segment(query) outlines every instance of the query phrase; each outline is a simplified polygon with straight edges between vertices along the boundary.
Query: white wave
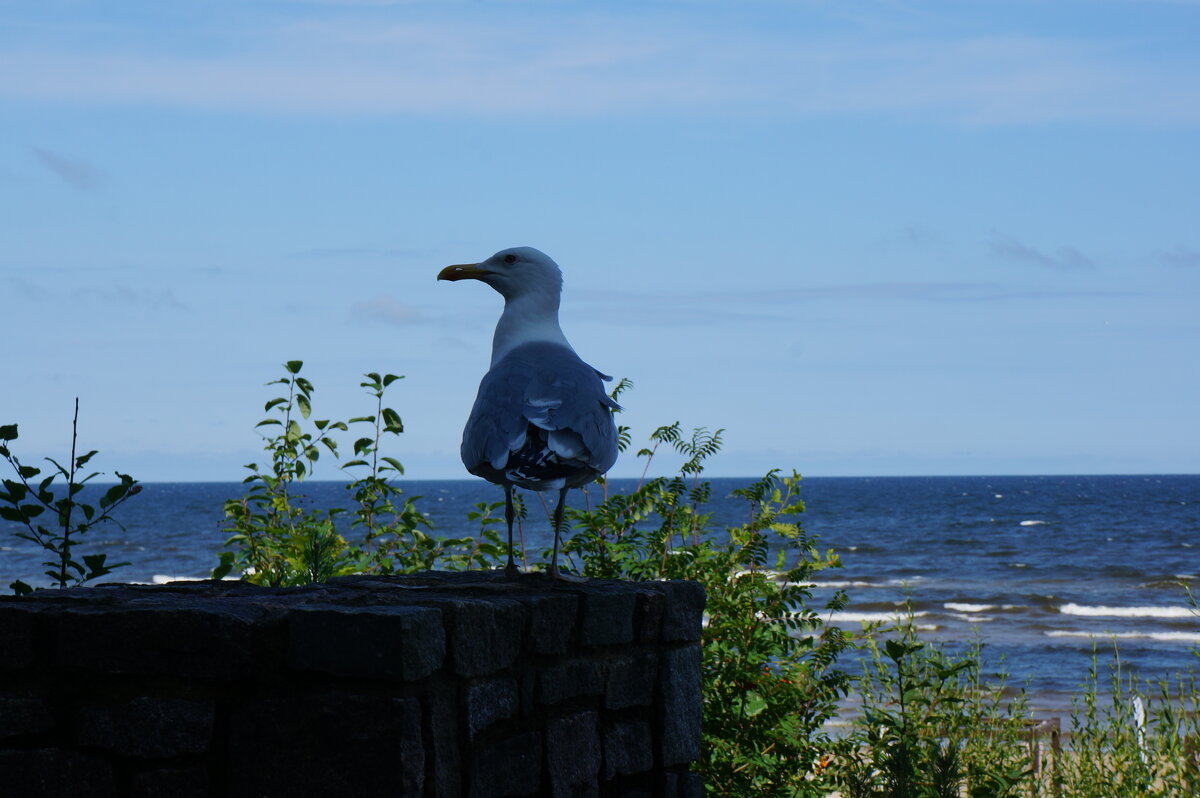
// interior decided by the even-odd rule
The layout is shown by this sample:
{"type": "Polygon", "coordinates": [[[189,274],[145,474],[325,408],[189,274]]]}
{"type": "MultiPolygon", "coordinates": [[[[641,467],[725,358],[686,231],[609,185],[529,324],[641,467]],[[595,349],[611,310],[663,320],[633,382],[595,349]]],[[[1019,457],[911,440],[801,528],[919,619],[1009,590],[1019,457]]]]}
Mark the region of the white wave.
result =
{"type": "Polygon", "coordinates": [[[825,582],[797,583],[795,584],[805,584],[810,587],[817,588],[832,588],[837,589],[851,587],[882,587],[879,583],[863,581],[829,581],[825,582]]]}
{"type": "Polygon", "coordinates": [[[970,623],[984,623],[993,621],[995,619],[991,616],[976,614],[951,613],[951,617],[970,623]]]}
{"type": "MultiPolygon", "coordinates": [[[[828,624],[841,624],[858,622],[867,623],[893,622],[902,618],[904,614],[898,611],[892,612],[877,611],[879,612],[834,612],[830,614],[828,624]]],[[[913,617],[922,617],[929,614],[925,610],[912,613],[913,617]]]]}
{"type": "Polygon", "coordinates": [[[1045,635],[1052,637],[1116,638],[1121,639],[1148,639],[1163,642],[1173,642],[1200,643],[1200,633],[1172,631],[1162,632],[1097,632],[1066,630],[1048,630],[1045,635]]]}
{"type": "Polygon", "coordinates": [[[1017,562],[1008,563],[1008,567],[1017,568],[1025,568],[1029,566],[1025,563],[1017,562]]]}
{"type": "Polygon", "coordinates": [[[947,602],[943,604],[944,609],[962,613],[978,613],[998,610],[1005,611],[1009,611],[1026,609],[1025,605],[1006,604],[1002,605],[986,604],[978,604],[954,602],[947,602]]]}
{"type": "Polygon", "coordinates": [[[886,584],[890,586],[902,586],[916,582],[922,581],[926,578],[923,576],[918,575],[906,578],[897,578],[889,579],[886,584]]]}
{"type": "Polygon", "coordinates": [[[936,631],[941,627],[937,624],[917,624],[915,628],[919,631],[936,631]]]}
{"type": "Polygon", "coordinates": [[[994,494],[994,498],[999,499],[1003,498],[1003,494],[1002,494],[996,493],[998,494],[994,494]]]}
{"type": "Polygon", "coordinates": [[[1092,606],[1069,603],[1058,607],[1060,613],[1068,615],[1091,617],[1163,618],[1185,618],[1194,617],[1197,613],[1189,607],[1177,606],[1160,607],[1150,606],[1117,607],[1111,606],[1092,606]]]}
{"type": "Polygon", "coordinates": [[[1023,527],[1035,526],[1040,525],[1044,525],[1049,522],[1042,520],[1022,520],[1019,525],[1023,527]]]}
{"type": "Polygon", "coordinates": [[[953,611],[963,613],[971,613],[984,612],[995,609],[997,605],[983,604],[977,604],[950,602],[943,603],[944,608],[953,611]]]}

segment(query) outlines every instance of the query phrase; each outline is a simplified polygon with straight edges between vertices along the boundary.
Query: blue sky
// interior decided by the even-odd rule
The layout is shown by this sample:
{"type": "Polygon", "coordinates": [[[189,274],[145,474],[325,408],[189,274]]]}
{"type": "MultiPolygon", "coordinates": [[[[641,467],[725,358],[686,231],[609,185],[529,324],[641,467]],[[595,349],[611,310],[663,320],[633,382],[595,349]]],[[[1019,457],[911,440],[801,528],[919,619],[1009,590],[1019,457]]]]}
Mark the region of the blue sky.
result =
{"type": "MultiPolygon", "coordinates": [[[[1200,472],[1200,137],[1200,2],[1100,2],[504,2],[0,2],[0,423],[20,423],[20,455],[64,455],[73,397],[80,396],[82,445],[102,451],[95,465],[146,480],[237,480],[260,449],[254,426],[283,360],[304,359],[318,417],[350,417],[370,410],[356,383],[366,370],[407,375],[390,397],[409,429],[393,451],[415,479],[465,476],[456,454],[462,426],[486,363],[500,298],[480,283],[436,283],[438,269],[520,244],[540,247],[564,267],[563,328],[581,355],[602,370],[634,380],[623,419],[640,436],[662,423],[726,428],[726,448],[711,473],[748,476],[776,466],[816,475],[1200,472]]],[[[626,455],[613,473],[635,475],[641,465],[626,455]]]]}

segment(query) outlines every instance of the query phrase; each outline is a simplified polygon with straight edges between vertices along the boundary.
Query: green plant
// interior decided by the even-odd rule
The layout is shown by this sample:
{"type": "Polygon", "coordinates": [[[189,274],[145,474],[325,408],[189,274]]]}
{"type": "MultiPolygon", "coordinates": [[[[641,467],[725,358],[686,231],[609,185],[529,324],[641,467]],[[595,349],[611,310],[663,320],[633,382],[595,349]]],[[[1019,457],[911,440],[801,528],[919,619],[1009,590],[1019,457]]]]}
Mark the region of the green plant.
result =
{"type": "MultiPolygon", "coordinates": [[[[700,479],[706,459],[719,451],[722,433],[698,429],[685,438],[678,423],[654,430],[648,446],[637,453],[647,461],[640,483],[632,493],[609,495],[604,482],[600,503],[568,514],[576,530],[563,549],[578,572],[586,576],[637,579],[690,579],[704,586],[707,596],[702,652],[703,702],[703,748],[696,770],[704,776],[709,794],[731,796],[786,796],[825,795],[828,784],[821,772],[836,744],[822,729],[847,687],[847,676],[836,667],[837,658],[848,642],[838,629],[824,626],[820,614],[807,606],[813,572],[840,564],[832,553],[820,553],[798,522],[800,477],[773,472],[734,493],[747,501],[747,523],[723,530],[713,529],[704,505],[711,497],[712,485],[700,479]],[[676,477],[646,479],[652,457],[661,445],[669,445],[686,457],[676,477]]],[[[630,445],[627,427],[618,429],[622,450],[630,445]]],[[[844,597],[839,593],[828,607],[843,607],[844,597]]]]}
{"type": "Polygon", "coordinates": [[[373,399],[374,413],[344,421],[312,418],[313,384],[301,376],[302,360],[284,363],[286,375],[266,384],[286,386],[286,394],[268,400],[263,408],[270,415],[255,426],[273,432],[262,436],[271,465],[248,464],[247,491],[242,497],[225,501],[225,512],[231,534],[212,576],[220,579],[236,569],[250,582],[275,586],[305,584],[351,573],[403,573],[440,567],[461,568],[494,564],[506,550],[485,522],[478,538],[443,538],[432,534],[430,521],[417,509],[418,496],[407,497],[394,481],[405,472],[400,461],[381,452],[384,439],[404,432],[400,414],[384,404],[386,390],[402,376],[369,372],[360,384],[373,399]],[[338,459],[340,446],[334,435],[367,428],[352,444],[354,458],[340,467],[351,478],[346,487],[352,499],[352,508],[303,509],[296,485],[311,475],[322,454],[338,459]],[[361,532],[361,538],[347,539],[351,532],[361,532]]]}
{"type": "Polygon", "coordinates": [[[1177,675],[1173,680],[1164,678],[1150,684],[1124,672],[1115,643],[1109,669],[1109,689],[1106,695],[1099,690],[1100,670],[1095,650],[1089,676],[1081,694],[1073,699],[1070,737],[1056,768],[1064,796],[1143,796],[1161,798],[1200,795],[1200,700],[1194,671],[1177,675]]]}
{"type": "Polygon", "coordinates": [[[895,625],[884,630],[896,636],[880,641],[878,629],[869,628],[862,641],[868,653],[863,673],[854,686],[863,703],[861,715],[854,720],[846,752],[835,768],[847,798],[938,798],[961,795],[963,787],[974,798],[1013,796],[1032,774],[1025,735],[1025,705],[1022,693],[1004,705],[1004,675],[987,685],[980,678],[981,645],[977,642],[967,654],[957,654],[919,639],[910,606],[906,608],[895,625]]]}
{"type": "MultiPolygon", "coordinates": [[[[85,485],[100,474],[96,471],[80,478],[80,473],[98,452],[94,450],[77,456],[79,402],[76,397],[72,427],[71,452],[66,467],[50,457],[45,459],[54,466],[53,472],[33,484],[42,472],[38,468],[22,464],[7,446],[19,437],[17,424],[0,426],[0,454],[16,473],[17,480],[4,479],[0,500],[0,518],[20,524],[24,529],[14,533],[18,537],[35,543],[52,557],[42,564],[49,569],[44,572],[56,587],[79,586],[129,563],[109,563],[105,553],[84,555],[76,559],[79,537],[95,526],[109,522],[119,524],[110,513],[142,488],[131,476],[115,472],[118,481],[102,493],[95,506],[80,500],[85,485]],[[66,494],[60,495],[54,491],[54,482],[59,476],[65,480],[66,494]],[[48,511],[54,520],[49,526],[36,520],[48,511]]],[[[18,579],[8,586],[17,594],[30,593],[33,587],[18,579]]]]}
{"type": "Polygon", "coordinates": [[[254,462],[245,466],[251,473],[242,482],[249,487],[244,496],[226,501],[224,509],[232,534],[226,544],[237,547],[222,553],[212,577],[220,579],[236,567],[249,582],[277,586],[320,581],[348,570],[351,562],[346,543],[333,524],[339,510],[318,511],[301,509],[293,492],[294,485],[311,473],[323,450],[337,457],[337,443],[331,433],[348,429],[346,422],[311,419],[313,386],[300,373],[304,362],[296,360],[284,364],[286,375],[266,384],[286,386],[286,394],[266,401],[264,411],[272,414],[258,423],[256,429],[271,429],[274,434],[263,434],[264,448],[270,455],[270,465],[264,469],[254,462]]]}

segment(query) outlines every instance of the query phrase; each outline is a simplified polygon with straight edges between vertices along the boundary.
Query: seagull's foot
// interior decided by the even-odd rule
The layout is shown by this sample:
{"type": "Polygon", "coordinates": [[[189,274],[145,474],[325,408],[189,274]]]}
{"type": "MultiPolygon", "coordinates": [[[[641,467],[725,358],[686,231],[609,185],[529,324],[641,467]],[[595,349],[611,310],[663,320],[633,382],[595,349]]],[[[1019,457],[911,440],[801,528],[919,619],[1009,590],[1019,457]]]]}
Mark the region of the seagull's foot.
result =
{"type": "Polygon", "coordinates": [[[567,573],[560,571],[556,564],[551,564],[546,572],[550,578],[570,583],[578,584],[590,581],[588,578],[567,573]]]}

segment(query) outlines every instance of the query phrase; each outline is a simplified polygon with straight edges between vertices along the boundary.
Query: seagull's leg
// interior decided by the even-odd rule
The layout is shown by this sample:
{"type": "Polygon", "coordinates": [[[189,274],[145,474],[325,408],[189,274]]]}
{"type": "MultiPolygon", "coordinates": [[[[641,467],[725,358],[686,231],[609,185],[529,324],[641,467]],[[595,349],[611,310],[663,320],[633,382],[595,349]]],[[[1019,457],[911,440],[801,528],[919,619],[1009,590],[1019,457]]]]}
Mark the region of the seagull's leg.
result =
{"type": "Polygon", "coordinates": [[[552,559],[548,572],[551,578],[556,578],[560,577],[557,561],[559,545],[559,541],[564,509],[564,501],[568,489],[564,487],[559,490],[559,494],[553,517],[554,535],[552,559]]]}
{"type": "Polygon", "coordinates": [[[504,485],[506,506],[505,509],[505,516],[507,525],[508,541],[508,560],[505,569],[505,577],[511,579],[516,578],[518,574],[518,570],[515,564],[513,554],[513,525],[515,514],[513,504],[513,487],[511,483],[506,482],[504,485]]]}

